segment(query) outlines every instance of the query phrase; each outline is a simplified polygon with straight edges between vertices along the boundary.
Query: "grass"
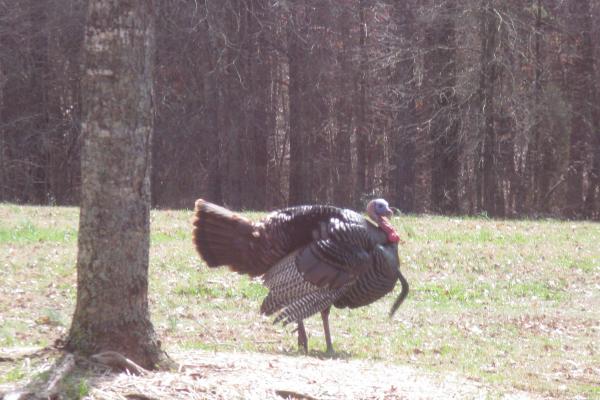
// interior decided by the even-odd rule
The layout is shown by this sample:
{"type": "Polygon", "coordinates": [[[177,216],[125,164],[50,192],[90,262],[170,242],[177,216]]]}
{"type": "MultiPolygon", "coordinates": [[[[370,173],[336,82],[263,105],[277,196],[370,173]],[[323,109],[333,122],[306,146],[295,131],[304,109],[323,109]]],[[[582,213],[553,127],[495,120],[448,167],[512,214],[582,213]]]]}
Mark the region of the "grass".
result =
{"type": "MultiPolygon", "coordinates": [[[[397,291],[371,306],[351,310],[333,310],[330,320],[335,349],[339,358],[367,359],[415,366],[435,372],[455,372],[494,387],[501,393],[515,388],[551,397],[571,397],[600,398],[600,224],[594,223],[547,220],[535,221],[508,221],[483,218],[454,218],[430,216],[401,216],[394,221],[404,241],[400,250],[402,269],[411,286],[411,293],[392,321],[386,316],[397,291]]],[[[294,327],[275,326],[257,311],[267,291],[258,281],[234,274],[225,269],[208,269],[197,257],[190,243],[190,211],[152,211],[150,282],[150,303],[153,322],[164,346],[169,349],[239,350],[280,354],[298,354],[294,327]]],[[[0,347],[43,346],[66,334],[74,307],[75,297],[78,210],[73,208],[0,205],[0,265],[3,281],[0,287],[0,347]]],[[[326,349],[319,317],[306,320],[311,355],[321,357],[326,349]]],[[[33,367],[0,363],[0,384],[24,379],[33,367]]],[[[74,397],[84,397],[89,389],[86,381],[75,381],[71,384],[74,397]]],[[[259,218],[262,213],[247,213],[248,218],[259,218]]]]}
{"type": "Polygon", "coordinates": [[[47,228],[37,228],[31,220],[24,220],[12,229],[0,228],[0,243],[24,243],[47,242],[67,243],[73,241],[76,236],[76,231],[72,230],[62,230],[47,228]]]}
{"type": "Polygon", "coordinates": [[[0,377],[0,383],[6,383],[15,382],[20,380],[27,375],[26,374],[22,367],[18,366],[17,366],[8,370],[4,375],[0,377]]]}

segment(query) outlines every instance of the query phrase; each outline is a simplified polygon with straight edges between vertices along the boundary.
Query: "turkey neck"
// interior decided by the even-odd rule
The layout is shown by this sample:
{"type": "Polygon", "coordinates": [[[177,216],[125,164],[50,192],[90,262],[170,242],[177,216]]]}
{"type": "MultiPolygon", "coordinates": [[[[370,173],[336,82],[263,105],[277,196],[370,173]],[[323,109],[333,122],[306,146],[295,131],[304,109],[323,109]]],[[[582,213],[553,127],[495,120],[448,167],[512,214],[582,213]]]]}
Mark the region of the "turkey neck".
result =
{"type": "Polygon", "coordinates": [[[400,239],[398,234],[389,221],[386,217],[382,216],[381,215],[378,219],[378,226],[386,233],[388,242],[393,243],[399,243],[400,239]]]}

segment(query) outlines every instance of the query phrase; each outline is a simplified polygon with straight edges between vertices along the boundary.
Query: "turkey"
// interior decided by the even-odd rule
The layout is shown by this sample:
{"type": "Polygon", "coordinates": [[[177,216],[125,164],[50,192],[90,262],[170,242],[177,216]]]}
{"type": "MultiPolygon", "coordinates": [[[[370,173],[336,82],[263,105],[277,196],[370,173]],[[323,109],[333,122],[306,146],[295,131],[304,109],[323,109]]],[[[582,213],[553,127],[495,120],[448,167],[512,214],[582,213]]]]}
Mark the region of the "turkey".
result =
{"type": "Polygon", "coordinates": [[[298,325],[298,344],[307,353],[307,338],[303,320],[318,312],[321,313],[328,354],[333,352],[328,319],[331,306],[355,308],[372,303],[393,290],[397,281],[401,283],[401,292],[390,310],[390,318],[408,295],[409,286],[399,269],[398,247],[399,237],[388,219],[393,213],[384,199],[376,199],[369,202],[366,211],[372,222],[352,210],[323,205],[298,206],[275,211],[261,221],[253,222],[223,207],[198,199],[195,204],[195,214],[193,222],[193,242],[199,254],[210,267],[228,266],[232,271],[254,277],[260,276],[269,291],[261,306],[261,313],[275,316],[274,323],[281,322],[285,324],[295,321],[298,325]]]}

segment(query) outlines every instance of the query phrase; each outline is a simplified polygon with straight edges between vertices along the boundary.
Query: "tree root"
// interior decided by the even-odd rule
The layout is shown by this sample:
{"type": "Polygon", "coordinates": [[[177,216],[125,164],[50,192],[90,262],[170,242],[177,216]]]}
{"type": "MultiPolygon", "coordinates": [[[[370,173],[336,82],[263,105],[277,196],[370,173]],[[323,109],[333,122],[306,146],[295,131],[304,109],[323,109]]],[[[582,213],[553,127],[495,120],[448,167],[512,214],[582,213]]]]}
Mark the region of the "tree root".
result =
{"type": "Polygon", "coordinates": [[[93,362],[104,365],[110,368],[114,371],[123,372],[127,372],[134,375],[145,375],[148,371],[131,360],[127,358],[121,354],[115,351],[105,351],[91,356],[90,358],[93,362]]]}
{"type": "MultiPolygon", "coordinates": [[[[145,375],[148,371],[131,360],[119,353],[114,351],[106,351],[93,355],[88,358],[81,357],[70,353],[66,353],[58,359],[50,370],[48,378],[43,381],[32,381],[23,388],[10,392],[4,394],[0,393],[0,398],[7,400],[40,400],[55,399],[59,398],[61,387],[60,383],[72,372],[76,365],[82,365],[86,368],[93,364],[100,365],[105,368],[108,368],[116,372],[126,372],[135,375],[145,375]]],[[[142,395],[137,395],[139,399],[143,398],[142,395]]]]}
{"type": "Polygon", "coordinates": [[[45,398],[52,398],[56,396],[58,392],[57,391],[58,383],[74,368],[75,364],[75,358],[72,354],[68,353],[57,363],[57,367],[53,370],[51,375],[47,382],[47,386],[39,393],[41,393],[40,397],[45,398]]]}
{"type": "Polygon", "coordinates": [[[70,353],[66,353],[63,357],[56,361],[55,365],[52,369],[49,377],[37,390],[25,389],[7,393],[4,395],[3,399],[8,400],[30,400],[53,399],[57,399],[60,391],[59,384],[73,369],[75,366],[75,356],[70,353]]]}

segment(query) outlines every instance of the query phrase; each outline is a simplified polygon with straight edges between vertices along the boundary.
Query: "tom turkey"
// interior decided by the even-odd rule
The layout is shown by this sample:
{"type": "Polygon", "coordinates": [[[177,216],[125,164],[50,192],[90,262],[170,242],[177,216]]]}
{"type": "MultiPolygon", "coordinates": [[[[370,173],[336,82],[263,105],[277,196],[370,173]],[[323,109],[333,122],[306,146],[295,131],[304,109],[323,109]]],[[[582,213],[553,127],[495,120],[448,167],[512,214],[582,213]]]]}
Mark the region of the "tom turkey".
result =
{"type": "Polygon", "coordinates": [[[227,266],[233,271],[251,276],[262,276],[264,284],[270,291],[261,306],[261,312],[267,315],[276,314],[274,322],[298,322],[298,343],[307,353],[307,337],[302,320],[321,311],[328,354],[333,351],[328,318],[331,306],[355,308],[372,303],[391,291],[399,279],[403,289],[390,310],[390,318],[408,295],[409,285],[399,270],[398,247],[399,237],[387,218],[393,214],[384,199],[374,199],[367,205],[367,214],[372,222],[352,210],[323,205],[299,206],[275,211],[259,222],[253,222],[220,206],[198,199],[195,204],[193,241],[199,254],[210,267],[227,266]]]}

